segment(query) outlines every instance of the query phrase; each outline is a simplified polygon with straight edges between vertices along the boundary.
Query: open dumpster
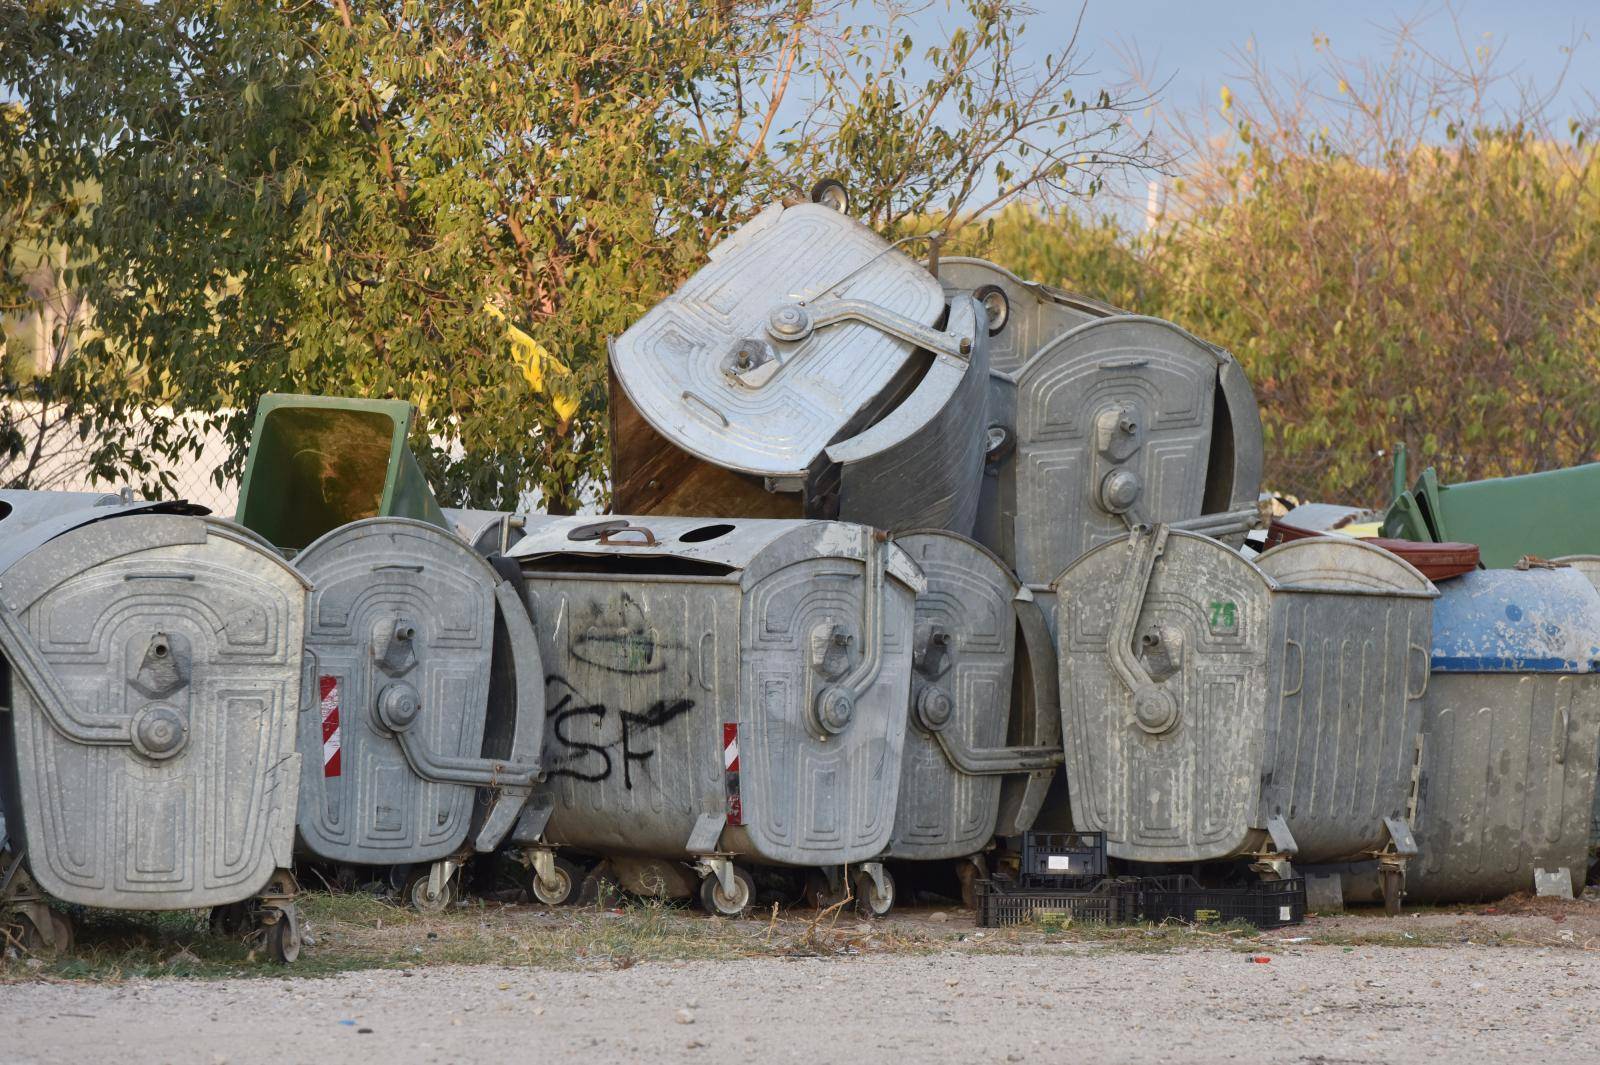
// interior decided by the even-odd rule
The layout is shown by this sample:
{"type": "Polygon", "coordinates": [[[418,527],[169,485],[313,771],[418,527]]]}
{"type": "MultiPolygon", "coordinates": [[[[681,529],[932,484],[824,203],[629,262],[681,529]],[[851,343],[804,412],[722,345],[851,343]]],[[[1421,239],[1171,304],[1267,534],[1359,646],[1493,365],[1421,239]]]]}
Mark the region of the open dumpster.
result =
{"type": "Polygon", "coordinates": [[[3,660],[4,709],[0,711],[0,797],[7,837],[0,849],[0,900],[20,909],[26,941],[61,950],[71,945],[72,925],[47,899],[104,910],[172,910],[208,907],[264,929],[268,951],[281,962],[295,959],[301,942],[290,867],[300,768],[294,733],[301,708],[306,582],[270,548],[243,530],[180,505],[37,497],[23,501],[9,492],[0,529],[0,650],[3,660]]]}
{"type": "Polygon", "coordinates": [[[943,259],[940,274],[948,291],[969,293],[984,305],[992,333],[986,476],[974,535],[1009,564],[1026,585],[1047,583],[1088,548],[1125,534],[1133,525],[1161,523],[1218,537],[1236,546],[1261,522],[1258,501],[1263,458],[1260,416],[1248,381],[1234,357],[1164,320],[1122,313],[1111,307],[1022,281],[996,265],[975,259],[943,259]]]}
{"type": "Polygon", "coordinates": [[[709,263],[619,337],[612,347],[613,497],[617,510],[641,514],[717,514],[764,518],[837,518],[894,530],[929,527],[971,531],[983,465],[982,427],[987,396],[987,333],[978,304],[966,296],[947,302],[938,282],[927,270],[865,226],[824,204],[772,205],[711,251],[709,263]]]}
{"type": "Polygon", "coordinates": [[[537,790],[513,838],[528,850],[541,899],[561,902],[557,849],[605,858],[609,876],[636,893],[698,898],[713,913],[740,914],[752,905],[754,866],[788,866],[826,878],[849,865],[857,896],[874,912],[887,912],[894,900],[893,880],[878,860],[891,839],[900,784],[913,649],[913,598],[924,588],[920,572],[901,549],[864,526],[816,521],[617,517],[604,519],[527,517],[526,535],[514,546],[548,674],[548,783],[537,790]]]}
{"type": "Polygon", "coordinates": [[[545,689],[537,641],[515,584],[448,525],[405,442],[414,412],[406,402],[269,395],[261,403],[239,507],[240,518],[282,548],[313,587],[305,639],[316,710],[301,717],[298,745],[304,757],[299,812],[299,845],[311,856],[334,863],[390,867],[400,872],[404,897],[421,910],[443,909],[458,891],[456,873],[468,856],[495,850],[509,832],[541,772],[545,689]]]}
{"type": "MultiPolygon", "coordinates": [[[[1055,686],[1054,670],[1042,676],[1029,665],[1040,656],[1053,663],[1054,655],[1044,618],[1030,595],[999,559],[975,542],[953,533],[935,530],[898,534],[893,540],[920,568],[927,585],[916,600],[909,722],[895,826],[885,857],[902,860],[942,860],[976,858],[999,836],[1019,836],[1030,827],[1048,789],[1053,770],[1061,764],[1060,723],[1053,697],[1038,698],[1029,689],[1034,685],[1055,686]]],[[[988,872],[976,860],[958,867],[964,889],[975,899],[975,878],[988,872]]]]}
{"type": "Polygon", "coordinates": [[[1400,492],[1385,515],[1382,535],[1417,541],[1459,541],[1478,545],[1486,568],[1508,568],[1527,555],[1544,559],[1600,551],[1600,462],[1557,470],[1454,484],[1441,483],[1434,468],[1426,469],[1409,492],[1400,492]]]}
{"type": "Polygon", "coordinates": [[[1058,577],[1057,628],[1066,769],[1073,819],[1078,830],[1104,832],[1110,856],[1139,862],[1186,863],[1246,858],[1263,877],[1286,878],[1292,864],[1373,858],[1381,862],[1391,907],[1398,908],[1405,862],[1417,852],[1412,833],[1423,698],[1428,684],[1434,589],[1413,567],[1382,550],[1342,536],[1292,541],[1248,561],[1228,545],[1198,534],[1156,527],[1093,548],[1058,577]]]}

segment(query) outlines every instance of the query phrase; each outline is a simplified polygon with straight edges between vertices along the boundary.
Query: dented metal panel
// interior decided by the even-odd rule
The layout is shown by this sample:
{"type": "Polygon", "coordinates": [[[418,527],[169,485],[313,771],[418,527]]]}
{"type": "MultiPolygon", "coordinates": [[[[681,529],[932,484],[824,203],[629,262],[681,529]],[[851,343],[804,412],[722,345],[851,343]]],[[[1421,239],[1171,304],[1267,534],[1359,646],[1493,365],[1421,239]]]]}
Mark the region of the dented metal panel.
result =
{"type": "MultiPolygon", "coordinates": [[[[521,605],[486,562],[461,539],[429,523],[401,518],[376,518],[351,523],[321,537],[296,558],[296,566],[314,585],[306,641],[313,679],[313,710],[300,718],[300,746],[304,759],[299,831],[305,847],[320,858],[364,864],[398,865],[436,861],[459,851],[466,842],[479,789],[486,789],[492,827],[503,837],[536,778],[543,721],[538,659],[521,605]],[[517,719],[500,727],[510,748],[484,757],[498,609],[500,624],[511,631],[519,676],[529,694],[502,709],[517,719]]],[[[499,840],[477,840],[481,850],[499,840]]]]}
{"type": "Polygon", "coordinates": [[[611,363],[634,406],[658,432],[687,452],[733,470],[769,477],[802,477],[826,448],[894,380],[917,345],[853,318],[813,329],[809,307],[820,300],[864,302],[929,328],[945,308],[938,281],[863,225],[825,205],[772,206],[711,252],[711,262],[623,334],[615,344],[611,363]]]}
{"type": "Polygon", "coordinates": [[[1421,792],[1416,833],[1421,855],[1407,873],[1407,895],[1425,901],[1474,901],[1534,890],[1535,870],[1566,871],[1573,889],[1580,892],[1587,876],[1600,744],[1600,594],[1574,569],[1480,570],[1442,584],[1434,618],[1433,669],[1425,710],[1421,792]]]}
{"type": "Polygon", "coordinates": [[[600,539],[574,519],[529,517],[528,536],[515,547],[549,675],[548,783],[536,800],[551,807],[544,840],[600,854],[682,859],[722,852],[754,862],[820,866],[867,860],[888,843],[899,784],[911,659],[912,605],[922,579],[903,552],[863,527],[827,522],[622,518],[624,527],[600,539]]]}
{"type": "Polygon", "coordinates": [[[0,644],[8,664],[8,713],[0,713],[0,759],[7,827],[43,891],[65,902],[102,908],[167,910],[222,905],[252,897],[291,859],[299,768],[293,733],[300,702],[306,584],[276,554],[228,523],[192,516],[134,511],[108,520],[97,506],[83,512],[83,521],[21,551],[9,540],[0,593],[0,644]]]}
{"type": "Polygon", "coordinates": [[[1158,528],[1095,547],[1060,575],[1058,621],[1063,728],[1073,816],[1078,829],[1106,832],[1108,853],[1122,859],[1157,862],[1204,861],[1251,854],[1296,856],[1303,861],[1330,861],[1378,851],[1391,843],[1386,820],[1408,821],[1431,624],[1432,586],[1407,564],[1359,541],[1335,538],[1287,543],[1251,563],[1226,545],[1198,534],[1158,528]]]}

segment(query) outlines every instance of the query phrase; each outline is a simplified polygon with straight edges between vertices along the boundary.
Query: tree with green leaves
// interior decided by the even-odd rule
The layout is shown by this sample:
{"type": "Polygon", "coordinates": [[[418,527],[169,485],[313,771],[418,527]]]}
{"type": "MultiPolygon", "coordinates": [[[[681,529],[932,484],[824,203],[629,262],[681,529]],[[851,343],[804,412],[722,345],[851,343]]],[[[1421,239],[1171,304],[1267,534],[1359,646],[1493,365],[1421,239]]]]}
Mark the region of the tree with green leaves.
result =
{"type": "Polygon", "coordinates": [[[1026,11],[1001,0],[961,0],[952,32],[922,48],[905,34],[907,7],[836,0],[577,0],[243,3],[232,0],[42,0],[0,16],[0,86],[18,97],[29,120],[1,146],[55,182],[96,181],[102,199],[57,235],[73,253],[72,282],[95,306],[97,336],[77,357],[93,373],[118,368],[120,387],[102,391],[85,408],[110,461],[132,453],[182,456],[189,425],[161,412],[214,411],[241,453],[251,405],[266,390],[406,397],[420,407],[416,444],[446,501],[512,507],[531,490],[553,512],[604,500],[606,344],[701,263],[709,246],[768,200],[801,193],[822,172],[855,184],[868,219],[885,228],[938,202],[950,219],[1027,194],[1086,195],[1108,167],[1137,162],[1144,144],[1123,122],[1128,105],[1113,89],[1088,85],[1073,51],[1031,73],[1015,52],[1026,11]],[[497,311],[517,323],[550,359],[551,374],[518,362],[497,311]],[[153,424],[143,440],[126,438],[132,424],[153,424]]]}

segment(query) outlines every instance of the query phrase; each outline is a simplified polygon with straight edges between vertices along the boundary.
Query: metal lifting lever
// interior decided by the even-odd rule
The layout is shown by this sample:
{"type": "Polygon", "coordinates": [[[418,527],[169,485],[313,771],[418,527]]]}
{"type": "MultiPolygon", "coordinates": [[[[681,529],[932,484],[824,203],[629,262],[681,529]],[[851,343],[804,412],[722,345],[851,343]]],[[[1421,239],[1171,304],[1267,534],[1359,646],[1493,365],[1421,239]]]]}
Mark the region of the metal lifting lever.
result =
{"type": "Polygon", "coordinates": [[[1134,648],[1137,624],[1156,564],[1163,551],[1168,537],[1168,526],[1158,525],[1153,528],[1140,525],[1130,533],[1128,544],[1128,560],[1123,579],[1125,594],[1118,603],[1109,634],[1110,658],[1114,671],[1134,700],[1133,715],[1138,726],[1149,733],[1158,734],[1168,731],[1178,722],[1178,705],[1173,695],[1150,675],[1134,648]]]}

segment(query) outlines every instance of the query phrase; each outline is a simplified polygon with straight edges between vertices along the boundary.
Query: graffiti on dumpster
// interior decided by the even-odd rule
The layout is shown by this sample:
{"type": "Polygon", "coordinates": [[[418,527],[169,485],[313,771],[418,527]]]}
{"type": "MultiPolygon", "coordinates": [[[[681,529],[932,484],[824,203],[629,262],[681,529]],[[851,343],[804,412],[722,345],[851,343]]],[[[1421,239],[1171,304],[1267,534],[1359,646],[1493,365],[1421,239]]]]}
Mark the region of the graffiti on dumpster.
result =
{"type": "Polygon", "coordinates": [[[575,629],[572,641],[572,653],[578,660],[612,672],[635,675],[662,673],[666,668],[666,651],[681,649],[661,639],[658,633],[649,623],[640,604],[624,591],[612,604],[590,603],[587,623],[575,629]]]}
{"type": "Polygon", "coordinates": [[[592,783],[607,781],[620,768],[625,789],[632,790],[634,768],[645,764],[656,754],[654,747],[640,747],[641,742],[649,743],[648,734],[689,712],[695,705],[694,700],[686,698],[658,699],[642,712],[614,709],[603,703],[588,703],[564,677],[552,674],[548,679],[549,691],[562,690],[560,697],[551,707],[552,734],[558,746],[549,776],[566,777],[592,783]],[[611,719],[617,721],[615,738],[604,742],[578,737],[584,718],[595,723],[590,737],[603,736],[611,719]]]}

